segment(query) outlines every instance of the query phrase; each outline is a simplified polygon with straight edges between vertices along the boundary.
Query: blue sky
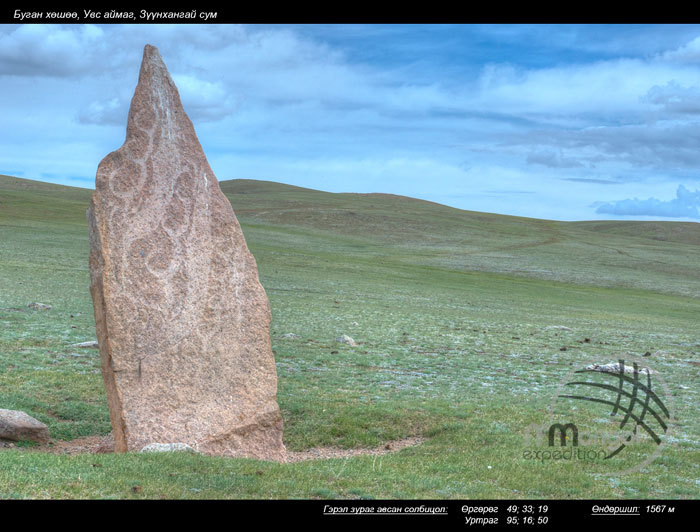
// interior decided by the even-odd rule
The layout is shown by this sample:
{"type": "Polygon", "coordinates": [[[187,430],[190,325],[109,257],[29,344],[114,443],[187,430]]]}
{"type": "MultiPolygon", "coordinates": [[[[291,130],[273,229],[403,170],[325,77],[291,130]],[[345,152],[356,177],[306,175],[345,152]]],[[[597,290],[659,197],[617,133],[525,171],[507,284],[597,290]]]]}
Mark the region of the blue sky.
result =
{"type": "Polygon", "coordinates": [[[412,196],[471,210],[562,220],[603,219],[646,219],[700,221],[700,25],[307,25],[303,26],[145,25],[0,25],[0,173],[82,187],[93,187],[98,161],[123,143],[129,103],[137,80],[143,45],[157,45],[174,79],[212,167],[219,180],[235,178],[265,179],[335,192],[382,192],[412,196]]]}

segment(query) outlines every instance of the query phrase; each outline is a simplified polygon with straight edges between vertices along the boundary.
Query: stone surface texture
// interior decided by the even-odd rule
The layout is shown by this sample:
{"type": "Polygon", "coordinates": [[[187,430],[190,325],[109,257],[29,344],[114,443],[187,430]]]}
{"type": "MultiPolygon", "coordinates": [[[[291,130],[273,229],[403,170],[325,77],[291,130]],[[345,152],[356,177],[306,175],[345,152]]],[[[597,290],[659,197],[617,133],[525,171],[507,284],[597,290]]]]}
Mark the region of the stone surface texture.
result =
{"type": "Polygon", "coordinates": [[[17,441],[27,440],[45,443],[49,441],[50,437],[48,427],[43,423],[21,411],[0,409],[0,438],[17,441]]]}
{"type": "Polygon", "coordinates": [[[138,451],[151,442],[184,443],[206,454],[249,457],[285,461],[286,451],[282,441],[282,419],[276,399],[277,375],[270,340],[270,305],[258,277],[257,264],[248,249],[241,228],[208,163],[191,123],[182,106],[179,94],[157,49],[147,44],[128,117],[126,140],[119,149],[107,155],[98,166],[95,191],[89,210],[91,287],[103,373],[117,452],[138,451]]]}

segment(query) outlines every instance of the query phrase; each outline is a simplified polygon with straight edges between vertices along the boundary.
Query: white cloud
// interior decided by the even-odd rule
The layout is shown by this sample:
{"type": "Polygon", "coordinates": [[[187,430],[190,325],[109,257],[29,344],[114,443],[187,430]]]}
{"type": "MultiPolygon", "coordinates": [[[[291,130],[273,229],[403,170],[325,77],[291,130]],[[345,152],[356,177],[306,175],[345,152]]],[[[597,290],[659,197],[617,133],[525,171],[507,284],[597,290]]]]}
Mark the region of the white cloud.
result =
{"type": "Polygon", "coordinates": [[[59,25],[38,25],[31,24],[18,26],[15,30],[0,36],[0,75],[56,77],[80,76],[94,69],[108,44],[104,40],[105,33],[101,28],[93,25],[85,25],[64,27],[59,25]]]}
{"type": "Polygon", "coordinates": [[[86,124],[112,124],[117,125],[124,124],[127,116],[128,110],[124,102],[115,97],[105,101],[93,101],[84,108],[80,110],[78,117],[79,121],[86,124]]]}
{"type": "Polygon", "coordinates": [[[692,191],[679,184],[675,198],[667,201],[663,201],[652,197],[645,200],[641,200],[637,198],[602,203],[597,205],[596,213],[619,215],[651,216],[673,218],[685,218],[700,219],[700,190],[692,191]]]}
{"type": "Polygon", "coordinates": [[[200,79],[192,75],[184,74],[172,75],[180,94],[183,105],[189,116],[194,120],[203,121],[220,120],[235,111],[237,106],[234,95],[227,92],[224,84],[220,81],[212,82],[200,79]]]}
{"type": "Polygon", "coordinates": [[[676,80],[671,80],[662,86],[656,85],[650,88],[645,98],[646,101],[653,105],[660,107],[664,117],[676,117],[686,115],[700,115],[700,88],[698,85],[686,86],[682,86],[676,80]]]}
{"type": "Polygon", "coordinates": [[[561,150],[557,151],[549,150],[542,150],[528,155],[526,161],[529,164],[538,164],[552,168],[571,168],[584,166],[582,162],[572,157],[566,157],[561,150]]]}
{"type": "Polygon", "coordinates": [[[686,44],[674,50],[667,51],[657,55],[656,58],[661,61],[683,63],[697,64],[700,60],[700,36],[695,38],[686,44]]]}
{"type": "Polygon", "coordinates": [[[680,83],[691,84],[697,82],[698,70],[695,66],[672,65],[658,61],[646,61],[639,59],[618,59],[579,65],[567,65],[558,67],[526,70],[522,69],[517,70],[511,65],[487,65],[479,78],[479,91],[474,101],[484,107],[521,115],[537,113],[546,116],[557,115],[586,117],[590,120],[615,119],[632,114],[636,118],[646,110],[648,104],[644,101],[649,90],[660,83],[675,80],[680,83]]]}

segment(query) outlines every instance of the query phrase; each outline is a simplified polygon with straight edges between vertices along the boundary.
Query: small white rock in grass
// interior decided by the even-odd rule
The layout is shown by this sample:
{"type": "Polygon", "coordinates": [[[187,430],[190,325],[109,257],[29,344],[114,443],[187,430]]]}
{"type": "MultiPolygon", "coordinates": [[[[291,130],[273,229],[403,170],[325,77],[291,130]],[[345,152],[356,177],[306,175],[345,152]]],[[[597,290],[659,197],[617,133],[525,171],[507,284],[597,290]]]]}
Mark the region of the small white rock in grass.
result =
{"type": "Polygon", "coordinates": [[[294,333],[287,333],[282,335],[282,338],[289,339],[299,339],[300,337],[300,336],[294,333]]]}
{"type": "Polygon", "coordinates": [[[49,310],[53,307],[50,305],[37,302],[32,302],[27,305],[28,308],[30,308],[34,310],[49,310]]]}
{"type": "MultiPolygon", "coordinates": [[[[619,362],[602,365],[595,363],[588,366],[584,369],[594,371],[610,373],[620,373],[620,366],[619,362]]],[[[633,365],[624,364],[624,373],[634,374],[634,369],[633,365]]],[[[653,374],[654,372],[646,367],[637,369],[638,374],[653,374]]]]}
{"type": "Polygon", "coordinates": [[[140,452],[185,452],[198,453],[195,449],[188,445],[184,443],[152,443],[142,448],[140,452]]]}
{"type": "Polygon", "coordinates": [[[344,343],[350,346],[355,346],[357,345],[355,341],[352,338],[345,334],[344,334],[336,339],[336,341],[340,343],[344,343]]]}
{"type": "Polygon", "coordinates": [[[88,348],[95,348],[95,349],[99,348],[98,341],[94,340],[96,341],[89,341],[80,343],[72,344],[71,347],[88,348]]]}
{"type": "Polygon", "coordinates": [[[553,326],[548,326],[544,328],[547,330],[557,330],[568,331],[572,331],[572,329],[568,327],[559,325],[551,325],[553,326]]]}

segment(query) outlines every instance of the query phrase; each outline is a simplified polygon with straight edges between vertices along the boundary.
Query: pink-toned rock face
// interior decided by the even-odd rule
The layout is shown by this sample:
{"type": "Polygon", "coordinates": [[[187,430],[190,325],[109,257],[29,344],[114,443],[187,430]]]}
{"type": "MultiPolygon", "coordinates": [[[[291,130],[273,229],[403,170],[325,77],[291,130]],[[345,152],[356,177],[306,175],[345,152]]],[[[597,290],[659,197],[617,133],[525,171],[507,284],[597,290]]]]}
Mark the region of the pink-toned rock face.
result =
{"type": "Polygon", "coordinates": [[[206,159],[191,122],[181,104],[178,92],[155,46],[146,45],[139,78],[129,113],[124,146],[106,156],[98,166],[95,192],[89,209],[91,286],[102,365],[117,452],[136,451],[151,443],[185,443],[205,454],[285,460],[280,411],[276,401],[277,377],[269,336],[270,305],[260,283],[256,263],[248,249],[236,217],[206,159]]]}

